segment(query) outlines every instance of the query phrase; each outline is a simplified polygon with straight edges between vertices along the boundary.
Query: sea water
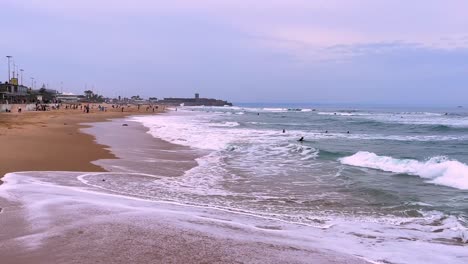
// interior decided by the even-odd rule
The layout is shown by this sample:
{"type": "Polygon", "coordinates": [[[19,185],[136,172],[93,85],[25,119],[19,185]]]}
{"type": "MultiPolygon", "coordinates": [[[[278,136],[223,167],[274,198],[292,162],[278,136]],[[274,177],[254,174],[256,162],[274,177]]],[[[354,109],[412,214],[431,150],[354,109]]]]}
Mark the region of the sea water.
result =
{"type": "MultiPolygon", "coordinates": [[[[237,106],[233,107],[177,107],[164,114],[130,117],[127,121],[117,120],[115,124],[93,124],[94,129],[105,129],[95,135],[98,143],[109,145],[111,151],[123,159],[97,162],[112,172],[82,174],[69,172],[25,173],[6,175],[2,193],[15,189],[15,181],[24,182],[16,187],[19,191],[26,186],[39,190],[38,186],[48,186],[58,190],[70,184],[59,181],[69,179],[75,189],[86,193],[95,192],[155,202],[182,205],[189,216],[193,207],[196,215],[201,210],[245,227],[264,229],[294,243],[303,243],[303,248],[321,248],[350,254],[378,263],[468,263],[468,113],[459,108],[445,109],[411,109],[296,107],[237,106]],[[182,146],[159,150],[146,141],[119,138],[123,132],[121,122],[141,122],[149,135],[182,146]],[[183,152],[185,159],[179,162],[172,155],[183,152]],[[197,156],[195,165],[189,160],[197,156]]],[[[139,137],[146,132],[136,128],[131,137],[139,137]]]]}
{"type": "Polygon", "coordinates": [[[152,195],[163,199],[218,208],[222,208],[287,222],[325,229],[332,228],[357,238],[372,243],[408,243],[410,248],[422,242],[433,247],[444,248],[443,257],[454,254],[446,248],[467,250],[465,256],[457,256],[457,260],[468,261],[468,113],[461,109],[367,109],[260,107],[179,107],[177,112],[153,116],[134,117],[130,120],[139,122],[148,128],[151,135],[173,143],[204,151],[204,155],[196,161],[199,165],[177,178],[163,178],[157,181],[157,190],[152,186],[152,195]],[[305,141],[298,141],[303,136],[305,141]]]}

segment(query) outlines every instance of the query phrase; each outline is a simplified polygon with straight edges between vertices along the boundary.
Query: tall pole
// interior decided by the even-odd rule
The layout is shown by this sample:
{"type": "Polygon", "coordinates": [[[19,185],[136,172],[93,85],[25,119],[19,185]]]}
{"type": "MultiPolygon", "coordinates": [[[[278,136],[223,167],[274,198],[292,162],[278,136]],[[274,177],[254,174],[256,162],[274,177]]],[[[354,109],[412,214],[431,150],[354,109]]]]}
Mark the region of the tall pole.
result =
{"type": "Polygon", "coordinates": [[[34,77],[31,77],[31,89],[34,89],[34,86],[33,88],[34,84],[34,77]]]}
{"type": "Polygon", "coordinates": [[[24,69],[20,69],[21,75],[21,85],[23,85],[23,75],[24,69]]]}
{"type": "Polygon", "coordinates": [[[8,84],[10,81],[10,72],[11,74],[10,67],[10,58],[11,60],[12,56],[6,56],[8,59],[8,84]]]}
{"type": "Polygon", "coordinates": [[[14,61],[13,62],[13,78],[17,78],[15,76],[15,71],[16,65],[14,61]]]}

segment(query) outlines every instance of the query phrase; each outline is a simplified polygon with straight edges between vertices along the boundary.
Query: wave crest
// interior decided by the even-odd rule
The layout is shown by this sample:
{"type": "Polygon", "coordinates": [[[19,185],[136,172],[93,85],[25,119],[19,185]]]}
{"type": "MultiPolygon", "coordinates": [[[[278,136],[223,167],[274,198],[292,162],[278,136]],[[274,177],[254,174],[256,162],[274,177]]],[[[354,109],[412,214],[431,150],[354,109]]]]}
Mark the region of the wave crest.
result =
{"type": "Polygon", "coordinates": [[[430,183],[447,186],[459,189],[468,190],[468,165],[455,160],[450,160],[446,157],[440,156],[434,157],[422,162],[420,161],[409,159],[398,159],[387,156],[380,156],[374,153],[365,151],[359,151],[353,155],[338,159],[342,164],[360,167],[370,168],[390,172],[401,173],[418,176],[425,179],[429,179],[430,183]]]}
{"type": "Polygon", "coordinates": [[[222,123],[218,123],[212,124],[209,126],[216,127],[234,127],[239,126],[241,125],[237,122],[224,122],[222,123]]]}

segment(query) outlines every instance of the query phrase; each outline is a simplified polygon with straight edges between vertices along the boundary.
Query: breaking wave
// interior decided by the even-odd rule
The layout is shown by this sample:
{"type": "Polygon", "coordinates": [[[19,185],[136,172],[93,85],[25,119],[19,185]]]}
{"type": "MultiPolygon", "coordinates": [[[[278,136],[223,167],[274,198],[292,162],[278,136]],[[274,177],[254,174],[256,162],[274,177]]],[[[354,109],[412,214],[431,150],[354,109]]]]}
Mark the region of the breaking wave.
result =
{"type": "Polygon", "coordinates": [[[241,125],[237,122],[225,122],[221,123],[212,124],[209,126],[216,127],[235,127],[241,125]]]}
{"type": "Polygon", "coordinates": [[[468,165],[455,160],[451,160],[446,157],[440,156],[431,158],[426,161],[419,161],[411,159],[398,159],[387,156],[380,156],[374,153],[363,151],[359,151],[353,155],[338,159],[342,164],[360,167],[376,169],[389,172],[401,173],[418,176],[425,179],[429,179],[429,182],[434,184],[443,185],[464,190],[468,190],[468,165]]]}

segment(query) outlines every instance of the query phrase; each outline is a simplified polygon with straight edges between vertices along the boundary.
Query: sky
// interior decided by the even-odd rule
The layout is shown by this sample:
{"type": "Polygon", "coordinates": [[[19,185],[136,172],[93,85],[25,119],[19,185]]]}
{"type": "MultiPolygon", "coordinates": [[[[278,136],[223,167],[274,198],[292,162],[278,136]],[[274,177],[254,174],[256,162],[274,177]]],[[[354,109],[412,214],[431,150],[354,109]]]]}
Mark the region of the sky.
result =
{"type": "Polygon", "coordinates": [[[81,94],[86,88],[110,97],[139,95],[143,97],[192,97],[197,91],[203,97],[226,99],[233,102],[294,103],[359,103],[421,105],[468,105],[468,1],[462,0],[437,1],[433,0],[325,0],[258,0],[254,1],[234,0],[174,0],[168,1],[146,0],[0,0],[0,49],[3,59],[0,64],[0,79],[7,80],[7,55],[12,55],[18,67],[24,69],[23,82],[30,87],[32,76],[40,87],[45,82],[50,88],[81,94]]]}

